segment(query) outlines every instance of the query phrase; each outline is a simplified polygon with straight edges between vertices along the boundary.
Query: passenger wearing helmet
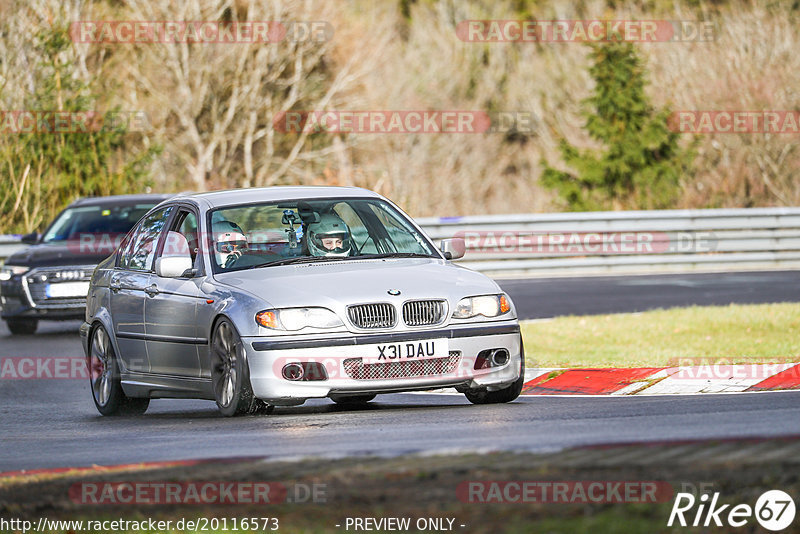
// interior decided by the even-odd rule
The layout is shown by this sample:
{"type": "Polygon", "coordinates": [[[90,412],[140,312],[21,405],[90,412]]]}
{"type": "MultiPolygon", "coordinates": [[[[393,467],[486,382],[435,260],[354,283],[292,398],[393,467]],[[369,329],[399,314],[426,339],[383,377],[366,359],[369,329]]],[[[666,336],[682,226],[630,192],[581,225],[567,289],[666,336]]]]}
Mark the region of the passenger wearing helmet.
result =
{"type": "Polygon", "coordinates": [[[340,257],[349,256],[352,249],[352,241],[349,228],[346,224],[339,216],[334,213],[328,213],[319,215],[319,221],[308,225],[307,234],[307,245],[311,256],[340,257]]]}
{"type": "Polygon", "coordinates": [[[215,236],[214,249],[215,257],[219,265],[225,268],[230,268],[241,257],[243,253],[248,247],[247,239],[242,229],[236,224],[230,221],[218,221],[213,223],[213,228],[215,236]]]}

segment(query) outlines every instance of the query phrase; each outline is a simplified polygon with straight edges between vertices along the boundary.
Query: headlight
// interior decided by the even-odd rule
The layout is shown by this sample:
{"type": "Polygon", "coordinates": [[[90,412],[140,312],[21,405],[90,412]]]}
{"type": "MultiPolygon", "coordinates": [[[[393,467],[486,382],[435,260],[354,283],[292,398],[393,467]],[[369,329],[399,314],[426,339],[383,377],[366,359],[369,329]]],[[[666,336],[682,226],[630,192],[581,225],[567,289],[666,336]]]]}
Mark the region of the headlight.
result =
{"type": "Polygon", "coordinates": [[[328,329],[343,326],[343,323],[335,313],[325,308],[310,307],[308,308],[293,308],[266,310],[259,312],[256,316],[256,322],[261,326],[266,328],[291,331],[300,330],[307,327],[322,329],[328,329]]]}
{"type": "Polygon", "coordinates": [[[453,314],[453,318],[460,319],[466,319],[481,315],[488,317],[495,317],[509,312],[511,308],[510,303],[506,295],[500,294],[498,295],[489,295],[463,298],[458,304],[453,314]]]}
{"type": "Polygon", "coordinates": [[[91,278],[92,274],[92,270],[72,269],[65,269],[51,274],[49,278],[54,278],[60,281],[65,280],[69,281],[72,280],[79,280],[87,278],[91,278]]]}
{"type": "Polygon", "coordinates": [[[72,268],[68,267],[61,270],[52,270],[34,271],[35,274],[28,275],[27,279],[28,283],[46,283],[44,282],[54,283],[66,281],[78,281],[91,279],[93,275],[94,267],[79,268],[72,268]]]}
{"type": "Polygon", "coordinates": [[[17,266],[7,265],[0,268],[0,281],[10,280],[12,276],[17,275],[23,274],[29,270],[29,267],[21,266],[17,266]]]}

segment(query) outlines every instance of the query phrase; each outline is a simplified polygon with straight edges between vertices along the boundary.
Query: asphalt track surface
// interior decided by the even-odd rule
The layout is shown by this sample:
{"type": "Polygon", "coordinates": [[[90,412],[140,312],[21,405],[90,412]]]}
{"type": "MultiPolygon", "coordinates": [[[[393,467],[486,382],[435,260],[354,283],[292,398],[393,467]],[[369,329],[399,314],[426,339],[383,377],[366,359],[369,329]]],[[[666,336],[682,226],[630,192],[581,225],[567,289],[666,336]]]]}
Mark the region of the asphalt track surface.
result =
{"type": "MultiPolygon", "coordinates": [[[[360,409],[343,409],[326,400],[312,401],[301,407],[279,408],[271,415],[228,419],[220,417],[213,402],[186,400],[153,400],[145,416],[125,418],[102,418],[93,407],[87,379],[1,379],[0,384],[0,471],[54,467],[104,465],[150,461],[252,456],[279,458],[303,456],[331,457],[486,450],[552,451],[574,446],[629,442],[800,436],[800,391],[747,394],[661,397],[526,397],[505,406],[472,406],[462,395],[398,394],[380,396],[370,406],[360,409]]],[[[676,305],[742,302],[800,301],[799,276],[795,273],[740,273],[724,275],[701,275],[513,281],[502,281],[525,317],[638,310],[676,305]],[[614,302],[603,302],[610,295],[617,295],[614,302]],[[536,313],[526,313],[531,305],[536,313]]],[[[13,337],[0,325],[0,354],[2,358],[39,356],[82,357],[76,322],[42,324],[35,337],[13,337]]]]}
{"type": "Polygon", "coordinates": [[[660,308],[713,305],[775,303],[780,302],[800,302],[800,271],[763,271],[751,272],[587,277],[573,278],[508,279],[498,281],[503,289],[513,298],[519,317],[526,319],[544,318],[566,315],[591,315],[611,313],[637,312],[660,308]]]}

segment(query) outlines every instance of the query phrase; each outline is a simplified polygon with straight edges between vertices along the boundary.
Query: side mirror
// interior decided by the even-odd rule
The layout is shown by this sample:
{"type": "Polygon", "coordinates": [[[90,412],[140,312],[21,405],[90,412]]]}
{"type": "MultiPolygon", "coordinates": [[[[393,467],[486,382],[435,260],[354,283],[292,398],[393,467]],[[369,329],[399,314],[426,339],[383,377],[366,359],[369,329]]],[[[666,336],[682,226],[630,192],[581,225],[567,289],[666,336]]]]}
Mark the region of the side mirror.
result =
{"type": "Polygon", "coordinates": [[[21,243],[26,244],[32,245],[36,243],[37,242],[39,237],[38,233],[34,232],[32,233],[26,234],[21,237],[21,243]]]}
{"type": "Polygon", "coordinates": [[[158,276],[166,278],[176,278],[190,275],[193,267],[191,258],[189,255],[183,256],[174,256],[162,257],[155,260],[155,271],[158,276]]]}
{"type": "Polygon", "coordinates": [[[464,257],[466,250],[466,245],[463,238],[454,238],[450,239],[445,239],[440,242],[440,249],[443,253],[446,259],[451,260],[455,260],[464,257]]]}

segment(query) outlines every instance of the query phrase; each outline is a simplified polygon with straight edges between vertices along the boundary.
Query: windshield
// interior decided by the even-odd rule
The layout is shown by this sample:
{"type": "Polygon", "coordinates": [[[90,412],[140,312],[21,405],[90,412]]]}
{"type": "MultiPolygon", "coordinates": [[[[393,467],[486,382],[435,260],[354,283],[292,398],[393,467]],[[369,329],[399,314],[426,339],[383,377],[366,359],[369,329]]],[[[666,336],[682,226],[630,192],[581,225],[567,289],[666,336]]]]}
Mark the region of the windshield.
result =
{"type": "Polygon", "coordinates": [[[210,217],[211,239],[210,252],[215,273],[285,264],[376,257],[440,257],[432,246],[399,211],[383,200],[375,199],[327,199],[307,201],[289,201],[239,206],[211,211],[210,217]]]}
{"type": "Polygon", "coordinates": [[[84,206],[69,208],[63,211],[56,219],[42,238],[43,243],[65,241],[80,240],[82,236],[95,235],[99,234],[112,237],[126,234],[156,203],[115,206],[84,206]]]}

